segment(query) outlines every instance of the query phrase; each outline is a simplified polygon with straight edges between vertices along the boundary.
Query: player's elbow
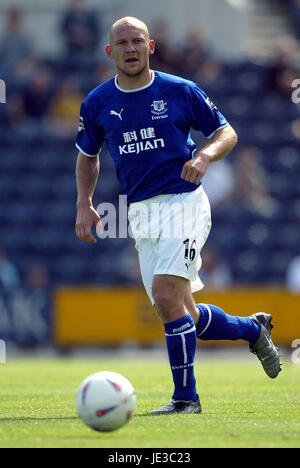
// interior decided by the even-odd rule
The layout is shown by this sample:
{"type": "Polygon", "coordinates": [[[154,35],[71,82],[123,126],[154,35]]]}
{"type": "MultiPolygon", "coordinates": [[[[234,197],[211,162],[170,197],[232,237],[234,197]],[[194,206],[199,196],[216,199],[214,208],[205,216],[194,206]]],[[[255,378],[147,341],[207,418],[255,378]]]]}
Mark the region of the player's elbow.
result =
{"type": "Polygon", "coordinates": [[[230,126],[229,130],[230,132],[230,143],[231,147],[230,151],[231,150],[236,146],[238,142],[238,138],[237,134],[234,129],[230,126]]]}
{"type": "Polygon", "coordinates": [[[233,129],[234,135],[233,137],[234,141],[233,147],[235,147],[237,145],[238,141],[238,135],[237,134],[233,129]]]}

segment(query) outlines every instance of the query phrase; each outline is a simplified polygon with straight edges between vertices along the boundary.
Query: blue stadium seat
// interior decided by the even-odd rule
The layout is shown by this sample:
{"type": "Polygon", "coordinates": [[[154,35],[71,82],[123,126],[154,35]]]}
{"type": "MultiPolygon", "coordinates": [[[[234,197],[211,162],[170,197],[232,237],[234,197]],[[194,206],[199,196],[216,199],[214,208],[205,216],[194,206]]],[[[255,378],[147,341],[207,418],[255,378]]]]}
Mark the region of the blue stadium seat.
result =
{"type": "Polygon", "coordinates": [[[276,198],[283,200],[293,200],[295,197],[295,189],[296,185],[294,185],[293,180],[289,180],[284,173],[280,172],[276,172],[271,174],[270,193],[276,198]]]}
{"type": "Polygon", "coordinates": [[[4,172],[0,174],[0,197],[2,200],[4,199],[8,200],[14,196],[15,192],[15,179],[9,172],[8,174],[4,172]]]}
{"type": "Polygon", "coordinates": [[[282,98],[278,96],[274,96],[273,94],[267,94],[259,99],[259,104],[256,108],[257,114],[257,118],[270,121],[275,127],[282,122],[289,121],[292,117],[292,109],[293,105],[291,101],[282,98]]]}
{"type": "Polygon", "coordinates": [[[13,202],[8,204],[6,208],[6,217],[8,225],[12,226],[16,229],[20,229],[21,231],[25,228],[34,228],[35,226],[40,224],[41,218],[41,207],[40,203],[34,203],[26,200],[26,199],[21,199],[17,202],[13,202]]]}
{"type": "Polygon", "coordinates": [[[279,251],[273,254],[268,260],[268,272],[273,275],[273,276],[278,278],[278,282],[284,283],[287,267],[289,263],[293,257],[293,253],[289,250],[284,248],[284,245],[283,248],[279,251]]]}
{"type": "Polygon", "coordinates": [[[259,96],[259,97],[263,94],[264,88],[264,74],[259,72],[259,70],[244,69],[237,73],[236,77],[234,81],[234,92],[236,93],[238,92],[248,96],[254,96],[252,97],[259,96]]]}
{"type": "Polygon", "coordinates": [[[19,197],[34,201],[34,202],[43,200],[48,199],[52,196],[55,189],[52,178],[46,177],[42,177],[38,174],[28,174],[21,177],[16,181],[15,187],[19,197]]]}
{"type": "Polygon", "coordinates": [[[239,253],[231,259],[231,267],[233,275],[235,280],[235,284],[254,284],[263,283],[265,277],[266,267],[266,259],[264,258],[262,262],[261,254],[255,250],[251,249],[245,249],[239,253]]]}
{"type": "Polygon", "coordinates": [[[24,160],[25,162],[24,155],[26,154],[24,150],[17,147],[4,147],[1,151],[0,166],[0,170],[1,174],[15,176],[19,172],[23,172],[24,168],[24,160]]]}
{"type": "Polygon", "coordinates": [[[300,175],[300,146],[293,145],[289,145],[280,147],[277,151],[275,159],[277,163],[279,171],[280,169],[288,173],[290,172],[295,174],[300,175]]]}
{"type": "Polygon", "coordinates": [[[44,203],[43,206],[41,217],[45,226],[53,226],[59,229],[63,229],[66,227],[75,225],[76,213],[76,205],[68,200],[62,200],[59,198],[54,197],[51,199],[44,203]]]}
{"type": "Polygon", "coordinates": [[[40,227],[33,232],[30,240],[31,246],[38,254],[44,255],[48,255],[54,257],[65,250],[65,239],[62,233],[59,229],[59,227],[51,229],[47,229],[40,227]]]}
{"type": "Polygon", "coordinates": [[[252,141],[256,141],[257,146],[262,146],[262,147],[270,145],[270,142],[277,142],[280,138],[279,134],[278,129],[271,121],[264,119],[266,120],[260,120],[252,124],[248,130],[251,134],[252,141]]]}
{"type": "Polygon", "coordinates": [[[91,279],[89,264],[85,260],[84,256],[76,255],[78,256],[70,255],[60,255],[56,260],[51,266],[51,270],[57,279],[59,283],[64,284],[80,284],[85,283],[91,279]]]}
{"type": "Polygon", "coordinates": [[[75,177],[74,173],[69,173],[71,174],[61,175],[55,178],[55,189],[57,196],[58,196],[64,199],[65,198],[70,198],[76,196],[76,184],[75,177]]]}
{"type": "Polygon", "coordinates": [[[8,252],[12,252],[14,254],[19,253],[23,253],[31,251],[30,243],[31,233],[31,229],[21,228],[20,229],[8,228],[1,228],[0,237],[0,245],[5,248],[8,252]]]}
{"type": "Polygon", "coordinates": [[[298,222],[294,222],[294,224],[284,225],[278,230],[277,235],[281,245],[284,248],[294,255],[297,255],[300,251],[300,237],[299,224],[298,222]]]}
{"type": "Polygon", "coordinates": [[[245,234],[245,236],[248,242],[250,247],[254,249],[263,253],[269,252],[277,248],[279,243],[278,240],[278,234],[265,222],[258,222],[249,226],[245,234]]]}
{"type": "Polygon", "coordinates": [[[241,123],[246,123],[250,120],[255,120],[256,117],[253,111],[253,104],[248,96],[240,95],[236,95],[226,99],[223,103],[222,107],[222,111],[226,116],[229,121],[233,121],[237,120],[241,123]]]}

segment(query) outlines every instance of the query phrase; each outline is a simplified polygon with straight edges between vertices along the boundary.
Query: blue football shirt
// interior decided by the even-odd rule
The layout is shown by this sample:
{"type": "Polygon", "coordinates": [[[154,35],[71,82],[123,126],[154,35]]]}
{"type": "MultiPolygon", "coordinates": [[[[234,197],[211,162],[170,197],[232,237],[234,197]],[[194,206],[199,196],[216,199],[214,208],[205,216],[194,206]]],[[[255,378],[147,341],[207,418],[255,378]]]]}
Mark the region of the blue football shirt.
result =
{"type": "Polygon", "coordinates": [[[143,200],[157,195],[189,192],[195,190],[198,186],[182,179],[180,175],[185,162],[192,158],[197,146],[190,136],[191,129],[200,130],[208,139],[219,129],[224,127],[228,124],[225,118],[196,83],[165,73],[152,71],[152,81],[144,87],[132,90],[124,90],[119,87],[116,77],[102,84],[90,92],[81,105],[80,122],[76,139],[76,148],[87,156],[95,156],[100,152],[102,144],[106,141],[108,150],[114,161],[118,178],[128,199],[129,203],[143,200]]]}

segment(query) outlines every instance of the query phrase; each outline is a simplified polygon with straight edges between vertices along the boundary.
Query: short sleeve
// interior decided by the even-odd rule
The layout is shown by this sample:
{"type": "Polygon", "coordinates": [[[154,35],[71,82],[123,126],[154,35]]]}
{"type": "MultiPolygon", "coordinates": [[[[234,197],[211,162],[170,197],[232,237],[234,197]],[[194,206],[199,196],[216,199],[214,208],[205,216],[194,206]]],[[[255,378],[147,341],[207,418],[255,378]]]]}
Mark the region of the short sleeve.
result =
{"type": "Polygon", "coordinates": [[[76,148],[80,151],[87,156],[95,157],[100,151],[104,140],[103,138],[103,134],[100,127],[97,124],[92,111],[90,103],[86,99],[81,105],[79,126],[76,138],[76,148]]]}
{"type": "Polygon", "coordinates": [[[224,116],[201,88],[195,83],[191,90],[191,103],[193,116],[192,127],[193,129],[201,131],[207,138],[211,138],[216,131],[227,126],[228,124],[227,120],[224,116]]]}

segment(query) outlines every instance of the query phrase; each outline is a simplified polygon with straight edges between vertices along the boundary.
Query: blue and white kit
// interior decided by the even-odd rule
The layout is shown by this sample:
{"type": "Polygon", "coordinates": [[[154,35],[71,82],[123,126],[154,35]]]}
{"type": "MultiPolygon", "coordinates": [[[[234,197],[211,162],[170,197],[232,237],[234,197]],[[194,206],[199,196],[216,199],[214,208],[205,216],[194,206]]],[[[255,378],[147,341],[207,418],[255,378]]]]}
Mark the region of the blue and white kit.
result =
{"type": "MultiPolygon", "coordinates": [[[[117,176],[128,199],[130,224],[137,226],[138,222],[137,217],[145,215],[145,210],[140,214],[136,208],[136,202],[145,202],[146,209],[151,214],[151,204],[156,203],[161,207],[164,203],[189,203],[195,205],[199,218],[188,235],[185,229],[182,237],[167,241],[161,238],[162,229],[166,228],[166,221],[151,230],[149,238],[133,229],[137,247],[144,284],[152,303],[151,286],[153,274],[171,274],[181,276],[196,282],[193,291],[204,287],[197,276],[201,262],[200,253],[210,229],[210,212],[208,200],[201,186],[183,180],[180,176],[184,164],[193,157],[197,147],[191,136],[191,130],[201,131],[206,138],[211,138],[216,131],[227,126],[228,122],[204,92],[196,83],[171,75],[152,70],[152,79],[146,86],[132,90],[120,89],[116,77],[102,84],[90,92],[82,104],[76,146],[79,151],[88,157],[94,157],[100,152],[104,141],[115,164],[117,176]],[[190,255],[188,249],[192,247],[195,254],[190,255]],[[199,202],[203,207],[197,209],[199,202]],[[151,256],[151,269],[149,261],[151,256]]],[[[178,216],[178,211],[175,217],[171,215],[173,222],[178,216]]]]}

